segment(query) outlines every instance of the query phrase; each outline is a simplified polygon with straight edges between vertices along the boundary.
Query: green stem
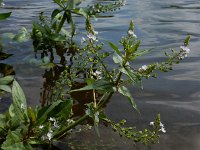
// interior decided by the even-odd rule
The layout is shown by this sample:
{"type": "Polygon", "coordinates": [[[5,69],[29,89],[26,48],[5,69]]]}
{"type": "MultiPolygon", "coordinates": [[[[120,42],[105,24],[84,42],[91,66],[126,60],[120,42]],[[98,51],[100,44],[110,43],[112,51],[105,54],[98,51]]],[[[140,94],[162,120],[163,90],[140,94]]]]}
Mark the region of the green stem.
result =
{"type": "MultiPolygon", "coordinates": [[[[53,138],[56,139],[60,139],[65,136],[65,135],[67,132],[68,131],[71,129],[72,129],[83,122],[86,118],[87,120],[88,115],[86,114],[84,115],[76,121],[70,125],[65,128],[62,129],[62,130],[55,134],[53,138]]],[[[97,104],[96,111],[97,111],[103,108],[104,106],[110,99],[114,93],[115,92],[109,92],[107,98],[98,105],[97,104]]],[[[122,75],[122,72],[120,72],[117,77],[117,79],[115,83],[116,87],[118,85],[122,75]]],[[[123,63],[126,64],[126,62],[123,63]]],[[[106,92],[105,94],[107,94],[106,92]]]]}
{"type": "Polygon", "coordinates": [[[56,139],[54,138],[59,139],[60,139],[65,136],[66,132],[70,130],[71,129],[72,129],[76,126],[83,122],[88,116],[89,115],[84,114],[86,115],[84,115],[76,121],[70,125],[65,128],[61,130],[57,133],[55,134],[53,138],[56,139]]]}

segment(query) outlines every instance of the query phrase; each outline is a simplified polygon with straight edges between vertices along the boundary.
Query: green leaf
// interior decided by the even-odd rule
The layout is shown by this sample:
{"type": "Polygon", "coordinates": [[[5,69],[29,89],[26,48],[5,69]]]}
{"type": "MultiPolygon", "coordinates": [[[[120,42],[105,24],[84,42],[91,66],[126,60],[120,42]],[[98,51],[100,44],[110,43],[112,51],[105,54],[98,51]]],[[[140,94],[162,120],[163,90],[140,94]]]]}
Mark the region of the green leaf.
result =
{"type": "Polygon", "coordinates": [[[121,72],[128,76],[131,81],[133,84],[133,85],[137,84],[139,87],[143,88],[142,85],[142,80],[141,76],[132,70],[128,67],[126,67],[119,70],[121,71],[121,72]]]}
{"type": "Polygon", "coordinates": [[[133,98],[128,89],[124,86],[120,86],[118,89],[118,92],[127,97],[133,108],[139,112],[139,109],[138,109],[136,104],[133,98]]]}
{"type": "Polygon", "coordinates": [[[113,55],[113,61],[117,64],[122,64],[123,62],[123,58],[115,52],[113,55]]]}
{"type": "Polygon", "coordinates": [[[49,38],[54,41],[58,42],[62,42],[66,41],[66,37],[64,35],[58,34],[52,34],[49,38]]]}
{"type": "Polygon", "coordinates": [[[81,9],[76,9],[72,11],[76,13],[77,13],[85,17],[86,19],[88,15],[88,10],[83,8],[79,8],[81,9]]]}
{"type": "Polygon", "coordinates": [[[10,86],[6,85],[0,85],[0,90],[2,90],[10,93],[11,91],[11,90],[10,86]]]}
{"type": "Polygon", "coordinates": [[[6,76],[2,78],[0,78],[0,85],[5,85],[9,84],[13,81],[14,77],[12,76],[6,76]]]}
{"type": "Polygon", "coordinates": [[[33,148],[28,144],[24,142],[23,141],[23,136],[20,131],[21,130],[16,130],[18,131],[9,131],[7,137],[6,136],[6,141],[3,143],[1,148],[4,150],[14,150],[12,149],[17,150],[32,150],[33,148]]]}
{"type": "Polygon", "coordinates": [[[64,101],[59,100],[55,102],[54,101],[51,105],[41,108],[43,109],[40,109],[37,115],[37,120],[35,121],[37,121],[36,125],[42,124],[44,122],[49,118],[52,117],[57,117],[62,118],[60,117],[68,118],[71,112],[72,105],[72,103],[73,105],[72,100],[68,100],[64,101]]]}
{"type": "Polygon", "coordinates": [[[148,49],[150,50],[141,50],[136,52],[135,55],[138,56],[142,56],[147,54],[153,49],[148,49]]]}
{"type": "Polygon", "coordinates": [[[52,20],[62,11],[58,9],[54,9],[53,13],[52,11],[51,20],[52,20]]]}
{"type": "Polygon", "coordinates": [[[25,122],[27,122],[25,123],[29,122],[29,120],[27,110],[27,105],[25,96],[23,91],[20,86],[17,82],[17,81],[14,80],[13,82],[12,91],[13,105],[15,112],[15,117],[16,117],[20,120],[18,121],[25,122]]]}
{"type": "Polygon", "coordinates": [[[30,34],[27,30],[26,28],[22,27],[20,31],[14,36],[13,40],[19,42],[25,42],[31,39],[31,35],[30,34]]]}
{"type": "Polygon", "coordinates": [[[103,80],[98,80],[92,84],[86,86],[82,88],[73,90],[71,92],[79,91],[92,90],[100,90],[108,92],[113,92],[114,88],[113,90],[114,85],[109,81],[103,80]]]}
{"type": "Polygon", "coordinates": [[[187,36],[184,42],[184,46],[188,46],[190,41],[190,36],[187,36]]]}
{"type": "Polygon", "coordinates": [[[108,43],[113,50],[120,56],[122,56],[121,52],[120,51],[117,46],[118,45],[116,45],[113,43],[108,41],[108,43]]]}
{"type": "Polygon", "coordinates": [[[9,17],[10,17],[10,16],[12,12],[7,12],[9,13],[0,13],[0,20],[3,20],[9,17]]]}

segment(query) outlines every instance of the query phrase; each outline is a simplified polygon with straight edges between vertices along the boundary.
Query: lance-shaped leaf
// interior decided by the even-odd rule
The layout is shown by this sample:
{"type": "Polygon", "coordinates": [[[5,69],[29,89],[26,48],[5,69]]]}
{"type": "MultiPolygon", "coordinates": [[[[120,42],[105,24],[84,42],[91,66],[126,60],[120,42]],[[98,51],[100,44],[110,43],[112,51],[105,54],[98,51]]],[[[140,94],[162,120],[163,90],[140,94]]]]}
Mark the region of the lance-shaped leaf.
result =
{"type": "Polygon", "coordinates": [[[113,92],[114,90],[113,88],[114,86],[112,82],[108,81],[101,79],[103,80],[97,80],[97,81],[82,88],[73,90],[71,92],[79,91],[94,90],[100,90],[109,92],[113,92]]]}
{"type": "Polygon", "coordinates": [[[10,86],[6,85],[0,85],[0,90],[2,90],[10,93],[11,91],[11,90],[10,86]]]}
{"type": "Polygon", "coordinates": [[[128,89],[124,86],[120,86],[118,89],[118,92],[127,97],[133,108],[137,110],[138,113],[139,111],[139,109],[138,109],[136,104],[133,98],[128,89]]]}
{"type": "Polygon", "coordinates": [[[12,12],[7,12],[9,13],[0,13],[0,20],[3,20],[9,17],[10,17],[11,13],[12,12]]]}
{"type": "Polygon", "coordinates": [[[125,68],[121,68],[120,71],[129,77],[129,78],[133,84],[133,85],[137,84],[140,88],[143,88],[142,84],[142,80],[141,76],[132,70],[128,67],[123,67],[125,68]]]}
{"type": "Polygon", "coordinates": [[[60,117],[67,118],[68,118],[70,114],[73,102],[71,101],[73,100],[68,100],[64,101],[58,100],[60,101],[57,101],[48,106],[44,107],[41,109],[39,111],[37,115],[36,125],[42,124],[44,122],[49,118],[51,117],[62,118],[60,117]]]}
{"type": "Polygon", "coordinates": [[[122,66],[123,62],[123,58],[115,52],[113,55],[113,61],[117,64],[121,64],[122,66]]]}
{"type": "Polygon", "coordinates": [[[6,76],[2,78],[0,78],[0,85],[6,85],[12,82],[14,78],[12,77],[14,76],[6,76]]]}
{"type": "Polygon", "coordinates": [[[20,120],[18,121],[25,122],[27,122],[25,123],[29,122],[29,120],[27,110],[27,105],[25,96],[23,91],[20,86],[17,82],[17,81],[14,80],[13,83],[12,90],[13,106],[15,113],[15,117],[16,117],[20,120]]]}
{"type": "Polygon", "coordinates": [[[113,43],[108,41],[109,44],[112,49],[120,56],[122,56],[122,55],[118,47],[116,47],[118,46],[113,43]]]}

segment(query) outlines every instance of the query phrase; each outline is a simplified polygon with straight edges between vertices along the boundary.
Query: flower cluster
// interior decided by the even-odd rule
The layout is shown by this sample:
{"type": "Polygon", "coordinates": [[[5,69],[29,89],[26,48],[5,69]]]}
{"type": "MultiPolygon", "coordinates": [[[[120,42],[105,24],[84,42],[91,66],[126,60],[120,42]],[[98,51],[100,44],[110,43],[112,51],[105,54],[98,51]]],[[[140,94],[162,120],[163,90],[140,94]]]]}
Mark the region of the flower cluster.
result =
{"type": "Polygon", "coordinates": [[[97,78],[97,79],[101,79],[103,77],[99,76],[103,73],[97,70],[91,74],[97,78]]]}
{"type": "Polygon", "coordinates": [[[54,118],[50,117],[49,120],[49,121],[53,122],[54,129],[55,128],[59,128],[59,126],[57,120],[54,118]]]}
{"type": "Polygon", "coordinates": [[[180,52],[179,57],[178,55],[179,59],[183,59],[188,56],[186,55],[189,54],[190,50],[187,46],[180,46],[181,51],[180,52]]]}
{"type": "Polygon", "coordinates": [[[128,35],[133,37],[136,38],[137,38],[137,36],[134,32],[134,31],[130,29],[129,31],[128,29],[128,35]]]}
{"type": "MultiPolygon", "coordinates": [[[[160,123],[160,127],[159,131],[164,132],[162,133],[166,133],[166,130],[163,123],[161,121],[160,123]]],[[[154,122],[150,122],[150,126],[154,126],[154,122]]]]}
{"type": "Polygon", "coordinates": [[[50,129],[47,134],[42,136],[42,140],[47,140],[47,138],[50,142],[52,140],[53,136],[53,131],[50,129]]]}
{"type": "Polygon", "coordinates": [[[142,72],[147,70],[148,68],[148,66],[146,65],[144,65],[137,70],[140,72],[142,72]]]}

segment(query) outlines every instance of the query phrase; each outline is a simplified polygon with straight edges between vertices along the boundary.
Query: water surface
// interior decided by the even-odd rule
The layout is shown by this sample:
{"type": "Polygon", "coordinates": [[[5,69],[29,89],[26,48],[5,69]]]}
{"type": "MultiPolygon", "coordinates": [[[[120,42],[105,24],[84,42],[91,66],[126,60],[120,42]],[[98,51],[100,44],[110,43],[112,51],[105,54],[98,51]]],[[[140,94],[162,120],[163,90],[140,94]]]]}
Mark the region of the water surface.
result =
{"type": "MultiPolygon", "coordinates": [[[[199,65],[200,63],[200,14],[200,1],[196,0],[168,0],[164,1],[154,0],[127,0],[127,5],[117,12],[112,12],[113,17],[109,18],[99,18],[98,21],[93,21],[102,40],[108,40],[115,41],[120,39],[121,35],[125,34],[128,27],[129,21],[133,19],[135,24],[135,32],[142,41],[143,48],[154,48],[153,52],[145,57],[138,60],[134,65],[139,66],[156,61],[160,61],[164,60],[164,56],[163,52],[172,48],[180,48],[185,37],[189,34],[192,39],[189,47],[192,51],[187,58],[180,64],[175,66],[173,71],[165,74],[161,73],[156,80],[152,79],[144,81],[144,91],[133,87],[131,91],[134,96],[141,111],[141,116],[131,109],[126,99],[116,94],[107,108],[107,112],[109,117],[117,121],[125,117],[128,121],[128,125],[135,125],[140,128],[148,125],[154,118],[157,113],[161,113],[162,120],[166,127],[167,133],[161,135],[160,144],[144,147],[139,145],[135,147],[132,142],[121,138],[111,130],[101,126],[101,136],[99,139],[94,132],[89,131],[71,136],[67,143],[76,149],[108,149],[119,150],[123,149],[130,150],[134,149],[141,150],[145,149],[154,150],[199,150],[200,146],[199,142],[200,136],[200,69],[199,65]]],[[[16,77],[20,82],[27,96],[30,105],[38,104],[43,80],[42,76],[45,71],[30,63],[29,59],[34,58],[33,49],[30,42],[18,44],[6,41],[5,50],[15,55],[3,62],[14,66],[16,73],[16,77]]],[[[0,23],[0,34],[8,32],[16,33],[23,26],[31,30],[31,23],[37,19],[39,12],[44,11],[48,15],[54,7],[50,0],[38,1],[40,0],[30,1],[27,0],[21,1],[6,0],[6,7],[0,9],[2,12],[13,11],[12,16],[7,20],[0,23]]],[[[83,21],[77,18],[76,21],[79,25],[79,32],[83,31],[83,21]]],[[[91,0],[90,4],[99,1],[91,0]]],[[[7,103],[2,105],[8,105],[7,103]]]]}

